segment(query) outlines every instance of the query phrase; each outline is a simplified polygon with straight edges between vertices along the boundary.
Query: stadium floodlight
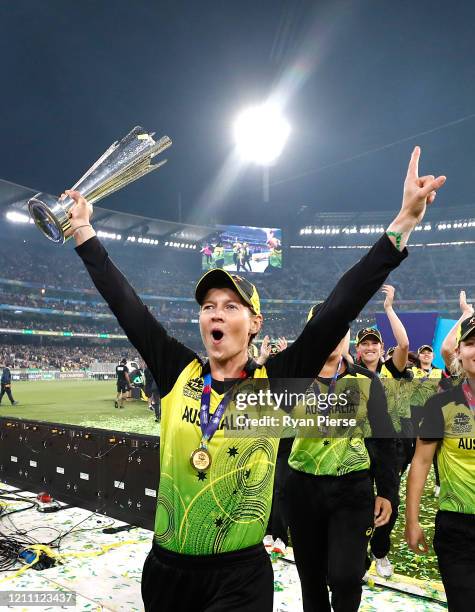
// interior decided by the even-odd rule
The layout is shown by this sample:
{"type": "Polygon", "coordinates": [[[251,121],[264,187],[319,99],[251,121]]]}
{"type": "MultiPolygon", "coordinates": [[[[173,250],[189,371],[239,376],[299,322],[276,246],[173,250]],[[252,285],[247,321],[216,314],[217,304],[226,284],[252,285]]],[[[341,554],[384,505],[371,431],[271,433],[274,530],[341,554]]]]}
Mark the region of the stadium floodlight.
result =
{"type": "Polygon", "coordinates": [[[269,104],[252,107],[241,112],[236,119],[234,126],[234,134],[237,150],[243,160],[253,162],[259,165],[267,166],[272,164],[281,154],[290,133],[290,126],[281,113],[279,107],[269,104]]]}
{"type": "Polygon", "coordinates": [[[30,219],[29,216],[23,213],[16,211],[10,211],[6,213],[6,218],[10,221],[16,223],[29,223],[30,219]]]}

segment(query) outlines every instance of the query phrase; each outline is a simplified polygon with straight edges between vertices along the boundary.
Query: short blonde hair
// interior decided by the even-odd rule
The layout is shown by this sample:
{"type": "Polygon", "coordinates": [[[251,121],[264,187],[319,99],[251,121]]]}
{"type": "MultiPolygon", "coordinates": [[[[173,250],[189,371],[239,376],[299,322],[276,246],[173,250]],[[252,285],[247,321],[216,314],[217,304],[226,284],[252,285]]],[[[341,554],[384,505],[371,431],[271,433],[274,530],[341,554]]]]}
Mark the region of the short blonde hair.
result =
{"type": "Polygon", "coordinates": [[[455,354],[452,360],[448,369],[453,377],[455,377],[455,383],[457,384],[461,382],[464,377],[468,376],[467,372],[463,369],[461,360],[457,354],[455,354]]]}

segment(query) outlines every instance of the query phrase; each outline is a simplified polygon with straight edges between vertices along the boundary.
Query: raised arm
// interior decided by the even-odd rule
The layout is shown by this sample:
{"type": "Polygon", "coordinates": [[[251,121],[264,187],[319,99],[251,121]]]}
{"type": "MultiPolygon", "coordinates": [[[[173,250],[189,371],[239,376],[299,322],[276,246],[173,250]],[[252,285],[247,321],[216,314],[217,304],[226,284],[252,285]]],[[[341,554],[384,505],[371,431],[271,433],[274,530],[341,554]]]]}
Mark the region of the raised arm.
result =
{"type": "Polygon", "coordinates": [[[462,321],[473,316],[474,314],[474,310],[472,304],[467,303],[466,294],[463,289],[460,293],[459,299],[461,314],[460,318],[450,330],[443,342],[441,348],[441,355],[448,370],[450,371],[451,365],[454,357],[457,344],[457,332],[462,321]]]}
{"type": "Polygon", "coordinates": [[[420,150],[417,146],[413,151],[404,185],[403,199],[401,209],[385,233],[365,256],[342,277],[330,295],[304,329],[302,333],[292,346],[277,355],[269,361],[267,369],[270,376],[312,378],[322,367],[327,358],[347,332],[350,324],[357,316],[371,298],[381,286],[391,271],[396,268],[407,255],[405,246],[412,231],[424,216],[428,204],[434,201],[437,189],[445,183],[445,177],[441,176],[435,179],[432,175],[418,178],[418,165],[420,150]]]}
{"type": "Polygon", "coordinates": [[[384,309],[390,323],[392,331],[397,343],[397,345],[392,356],[393,362],[399,372],[403,372],[405,370],[407,362],[409,350],[409,341],[405,327],[393,309],[393,305],[395,290],[393,286],[389,285],[384,285],[382,290],[386,297],[384,303],[384,309]]]}
{"type": "Polygon", "coordinates": [[[66,191],[67,195],[74,199],[76,203],[71,210],[71,228],[68,233],[74,236],[77,254],[82,258],[94,284],[108,305],[130,341],[138,351],[149,367],[156,382],[162,397],[168,393],[179,374],[196,356],[193,352],[173,338],[169,336],[164,328],[154,317],[136,293],[125,277],[113,263],[104,247],[98,239],[90,221],[92,208],[77,191],[66,191]]]}
{"type": "Polygon", "coordinates": [[[443,186],[446,180],[446,176],[439,176],[436,178],[432,175],[426,175],[419,178],[419,162],[421,151],[420,147],[416,146],[413,151],[409,163],[406,178],[404,183],[403,198],[401,209],[399,213],[387,229],[386,232],[395,246],[400,250],[406,246],[411,233],[424,217],[427,206],[434,202],[438,189],[443,186]]]}

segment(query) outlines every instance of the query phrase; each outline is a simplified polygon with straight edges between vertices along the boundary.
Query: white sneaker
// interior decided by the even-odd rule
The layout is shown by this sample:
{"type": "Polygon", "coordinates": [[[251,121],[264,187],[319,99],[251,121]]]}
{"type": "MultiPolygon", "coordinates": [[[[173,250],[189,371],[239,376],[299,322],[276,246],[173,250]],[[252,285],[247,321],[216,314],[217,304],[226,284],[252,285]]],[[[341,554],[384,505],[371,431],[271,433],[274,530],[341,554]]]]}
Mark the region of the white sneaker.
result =
{"type": "Polygon", "coordinates": [[[439,497],[440,493],[440,486],[436,485],[435,484],[433,493],[435,497],[439,497]]]}
{"type": "Polygon", "coordinates": [[[266,535],[263,540],[263,543],[266,549],[268,549],[268,551],[272,550],[272,549],[274,545],[274,540],[272,536],[273,535],[266,535]]]}
{"type": "Polygon", "coordinates": [[[393,575],[394,569],[390,561],[386,556],[380,559],[375,557],[373,556],[375,563],[376,573],[377,571],[378,575],[384,578],[389,578],[393,575]]]}
{"type": "Polygon", "coordinates": [[[279,538],[277,538],[274,543],[274,545],[271,552],[280,554],[285,555],[286,553],[286,547],[283,541],[279,538]]]}

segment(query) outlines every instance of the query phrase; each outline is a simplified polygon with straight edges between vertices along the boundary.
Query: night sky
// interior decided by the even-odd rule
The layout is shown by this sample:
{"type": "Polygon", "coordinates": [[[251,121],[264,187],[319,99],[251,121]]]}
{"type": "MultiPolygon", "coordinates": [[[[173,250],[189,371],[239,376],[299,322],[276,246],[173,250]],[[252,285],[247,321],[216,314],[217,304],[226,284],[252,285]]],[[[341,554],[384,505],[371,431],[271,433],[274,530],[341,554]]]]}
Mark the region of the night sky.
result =
{"type": "Polygon", "coordinates": [[[308,222],[315,211],[398,209],[403,177],[412,146],[423,146],[422,171],[448,175],[448,182],[439,195],[439,206],[458,206],[472,203],[475,123],[475,2],[361,0],[313,2],[305,0],[212,1],[94,0],[3,0],[0,4],[1,127],[0,178],[56,194],[72,184],[110,144],[138,124],[172,138],[175,144],[165,155],[170,160],[164,168],[101,203],[108,208],[177,221],[181,199],[183,221],[247,224],[284,225],[297,221],[308,222]],[[277,90],[288,96],[285,111],[293,130],[278,164],[271,168],[271,202],[262,203],[261,168],[245,167],[225,196],[214,199],[212,186],[232,151],[232,122],[243,106],[261,101],[277,90]],[[471,118],[441,129],[434,129],[473,114],[471,118]]]}

